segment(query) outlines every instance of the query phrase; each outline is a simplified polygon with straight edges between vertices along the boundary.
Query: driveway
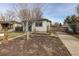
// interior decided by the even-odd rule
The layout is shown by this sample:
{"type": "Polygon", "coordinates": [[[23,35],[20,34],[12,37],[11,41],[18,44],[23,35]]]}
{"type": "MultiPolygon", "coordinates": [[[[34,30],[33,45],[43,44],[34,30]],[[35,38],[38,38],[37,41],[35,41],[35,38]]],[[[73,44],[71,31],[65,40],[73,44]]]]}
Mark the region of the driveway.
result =
{"type": "Polygon", "coordinates": [[[58,36],[67,48],[71,54],[71,55],[75,56],[79,56],[79,39],[73,36],[63,32],[57,32],[57,34],[58,36]]]}

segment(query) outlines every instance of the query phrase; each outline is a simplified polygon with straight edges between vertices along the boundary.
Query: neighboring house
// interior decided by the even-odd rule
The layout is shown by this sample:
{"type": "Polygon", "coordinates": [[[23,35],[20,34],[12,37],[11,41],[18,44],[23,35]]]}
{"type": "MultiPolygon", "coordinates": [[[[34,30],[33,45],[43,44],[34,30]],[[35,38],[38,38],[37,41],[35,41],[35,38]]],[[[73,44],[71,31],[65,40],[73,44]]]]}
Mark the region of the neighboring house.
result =
{"type": "MultiPolygon", "coordinates": [[[[34,32],[50,32],[50,29],[51,21],[47,19],[40,19],[39,20],[35,20],[31,21],[31,24],[29,24],[29,28],[28,26],[29,31],[34,32]]],[[[27,28],[23,25],[23,29],[25,32],[25,28],[27,31],[27,28]]],[[[23,24],[24,23],[25,22],[24,20],[23,24]]]]}
{"type": "Polygon", "coordinates": [[[15,31],[15,28],[19,26],[20,28],[22,26],[21,23],[20,23],[16,21],[0,21],[0,31],[4,31],[6,27],[8,30],[15,31]]]}
{"type": "Polygon", "coordinates": [[[12,27],[12,23],[7,21],[0,21],[0,31],[4,31],[6,29],[11,29],[12,27]]]}

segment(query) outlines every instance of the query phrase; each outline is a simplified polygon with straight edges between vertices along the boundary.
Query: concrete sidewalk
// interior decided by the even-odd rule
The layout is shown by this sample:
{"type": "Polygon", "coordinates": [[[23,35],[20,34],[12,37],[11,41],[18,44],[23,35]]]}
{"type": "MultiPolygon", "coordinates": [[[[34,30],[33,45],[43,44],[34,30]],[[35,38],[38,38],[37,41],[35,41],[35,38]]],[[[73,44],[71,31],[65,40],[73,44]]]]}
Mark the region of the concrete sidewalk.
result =
{"type": "Polygon", "coordinates": [[[67,48],[71,54],[71,55],[75,56],[79,56],[79,39],[75,37],[65,33],[59,32],[57,32],[57,34],[58,36],[67,48]]]}

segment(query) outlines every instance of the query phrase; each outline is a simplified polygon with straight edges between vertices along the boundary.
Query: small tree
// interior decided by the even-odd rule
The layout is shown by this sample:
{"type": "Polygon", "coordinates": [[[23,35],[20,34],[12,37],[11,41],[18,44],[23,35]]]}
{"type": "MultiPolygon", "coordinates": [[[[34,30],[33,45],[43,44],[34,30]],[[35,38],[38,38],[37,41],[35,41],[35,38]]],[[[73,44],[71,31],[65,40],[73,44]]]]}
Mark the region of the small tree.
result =
{"type": "Polygon", "coordinates": [[[32,7],[34,8],[29,8],[28,5],[30,4],[16,4],[16,6],[19,6],[18,10],[15,6],[15,10],[19,12],[15,12],[17,13],[19,18],[23,20],[21,21],[25,21],[23,22],[24,28],[24,30],[27,34],[27,41],[29,38],[29,28],[28,30],[29,25],[33,24],[29,22],[34,20],[32,19],[40,19],[42,15],[41,9],[38,7],[38,3],[35,8],[35,6],[32,7]]]}

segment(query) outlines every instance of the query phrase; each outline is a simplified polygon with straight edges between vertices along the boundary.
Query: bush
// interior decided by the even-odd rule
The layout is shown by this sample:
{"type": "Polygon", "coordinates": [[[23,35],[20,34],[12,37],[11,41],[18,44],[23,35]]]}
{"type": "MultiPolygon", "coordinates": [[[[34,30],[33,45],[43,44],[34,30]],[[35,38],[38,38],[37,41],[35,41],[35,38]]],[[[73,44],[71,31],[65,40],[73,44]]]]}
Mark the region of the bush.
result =
{"type": "Polygon", "coordinates": [[[15,31],[20,31],[18,32],[23,31],[23,27],[17,27],[16,26],[15,31]]]}

